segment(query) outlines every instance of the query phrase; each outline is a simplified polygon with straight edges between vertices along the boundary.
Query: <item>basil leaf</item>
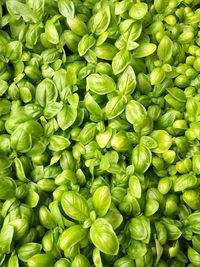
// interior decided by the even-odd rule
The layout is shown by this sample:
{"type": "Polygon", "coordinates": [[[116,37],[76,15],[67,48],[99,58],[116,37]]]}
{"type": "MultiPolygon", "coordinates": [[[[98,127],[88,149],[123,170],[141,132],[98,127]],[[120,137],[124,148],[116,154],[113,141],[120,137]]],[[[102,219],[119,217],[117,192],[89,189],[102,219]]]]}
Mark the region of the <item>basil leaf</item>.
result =
{"type": "Polygon", "coordinates": [[[59,11],[64,17],[68,18],[73,19],[75,14],[75,7],[73,1],[67,0],[59,0],[58,3],[58,7],[59,11]]]}
{"type": "Polygon", "coordinates": [[[67,191],[69,192],[66,192],[62,195],[61,204],[64,211],[69,217],[73,219],[81,222],[85,220],[89,217],[89,209],[88,205],[86,201],[81,195],[77,193],[72,191],[67,191]]]}
{"type": "Polygon", "coordinates": [[[105,74],[90,74],[86,79],[86,86],[87,90],[90,90],[95,93],[99,95],[102,95],[110,93],[116,90],[116,85],[113,79],[107,75],[105,74]]]}
{"type": "Polygon", "coordinates": [[[141,58],[146,57],[152,54],[156,51],[156,45],[152,43],[144,43],[142,44],[132,52],[133,59],[134,58],[141,58]]]}
{"type": "Polygon", "coordinates": [[[117,86],[118,84],[119,91],[123,94],[128,95],[133,93],[136,87],[136,78],[135,73],[132,67],[129,65],[123,72],[120,76],[119,75],[117,86]]]}
{"type": "Polygon", "coordinates": [[[64,250],[72,247],[78,243],[87,236],[87,229],[85,229],[80,225],[74,225],[63,231],[60,237],[59,242],[61,249],[64,250]]]}
{"type": "Polygon", "coordinates": [[[125,49],[120,51],[115,55],[115,56],[112,61],[112,65],[113,73],[116,75],[120,73],[125,70],[125,69],[129,64],[130,60],[130,56],[129,52],[125,49]]]}
{"type": "Polygon", "coordinates": [[[90,229],[90,237],[94,245],[102,252],[109,255],[116,255],[118,254],[119,246],[119,242],[115,233],[112,227],[106,220],[102,218],[99,218],[95,220],[90,229]]]}
{"type": "Polygon", "coordinates": [[[151,163],[152,158],[152,154],[150,150],[145,146],[141,144],[139,145],[138,145],[133,149],[132,156],[132,164],[134,165],[135,169],[136,172],[140,173],[144,173],[149,167],[151,163]]]}
{"type": "Polygon", "coordinates": [[[45,107],[49,102],[56,101],[57,97],[58,97],[58,93],[54,83],[49,79],[45,78],[42,82],[41,81],[38,85],[36,89],[36,91],[35,98],[37,102],[40,106],[45,107]]]}
{"type": "Polygon", "coordinates": [[[57,117],[59,127],[63,130],[63,131],[67,129],[75,122],[77,115],[77,109],[72,107],[72,106],[66,104],[61,110],[62,111],[58,112],[57,117]]]}
{"type": "Polygon", "coordinates": [[[112,119],[118,116],[124,111],[125,107],[125,99],[123,97],[119,96],[116,96],[114,97],[110,100],[107,102],[105,109],[107,118],[110,119],[112,119]]]}
{"type": "Polygon", "coordinates": [[[172,55],[173,48],[173,44],[171,40],[168,36],[164,36],[161,40],[158,46],[157,50],[157,54],[160,59],[164,61],[167,61],[171,59],[172,55]]]}
{"type": "Polygon", "coordinates": [[[111,194],[109,189],[110,188],[106,186],[102,186],[98,188],[97,189],[94,193],[92,197],[92,202],[95,210],[98,216],[102,217],[106,214],[110,207],[111,203],[111,194]]]}

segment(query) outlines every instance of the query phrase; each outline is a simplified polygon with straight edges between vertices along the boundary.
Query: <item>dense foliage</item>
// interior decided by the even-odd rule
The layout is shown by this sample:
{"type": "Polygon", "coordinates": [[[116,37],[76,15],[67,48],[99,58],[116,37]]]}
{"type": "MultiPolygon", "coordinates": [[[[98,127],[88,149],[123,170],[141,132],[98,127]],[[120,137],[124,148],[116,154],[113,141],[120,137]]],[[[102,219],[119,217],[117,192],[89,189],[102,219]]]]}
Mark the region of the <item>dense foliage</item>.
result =
{"type": "Polygon", "coordinates": [[[200,0],[100,0],[0,0],[0,267],[86,267],[90,266],[103,267],[185,267],[200,266],[200,73],[200,0]]]}

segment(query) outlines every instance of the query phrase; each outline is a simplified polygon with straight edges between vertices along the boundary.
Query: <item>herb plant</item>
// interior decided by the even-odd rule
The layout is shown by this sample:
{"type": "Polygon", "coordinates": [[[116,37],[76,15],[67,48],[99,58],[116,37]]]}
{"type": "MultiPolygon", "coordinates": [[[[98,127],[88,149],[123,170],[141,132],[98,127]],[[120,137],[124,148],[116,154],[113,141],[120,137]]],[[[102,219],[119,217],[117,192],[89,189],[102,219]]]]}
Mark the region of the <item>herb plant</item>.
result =
{"type": "Polygon", "coordinates": [[[121,0],[0,0],[0,267],[86,267],[90,266],[103,267],[168,267],[200,266],[200,73],[200,15],[199,0],[121,0]]]}

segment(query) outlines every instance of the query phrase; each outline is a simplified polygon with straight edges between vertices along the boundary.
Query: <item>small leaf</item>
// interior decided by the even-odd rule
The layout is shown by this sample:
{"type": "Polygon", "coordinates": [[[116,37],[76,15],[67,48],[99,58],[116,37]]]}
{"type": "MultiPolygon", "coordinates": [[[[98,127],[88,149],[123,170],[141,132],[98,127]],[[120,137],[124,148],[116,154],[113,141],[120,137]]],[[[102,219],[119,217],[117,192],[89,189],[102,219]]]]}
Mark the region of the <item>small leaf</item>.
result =
{"type": "Polygon", "coordinates": [[[113,73],[116,75],[124,71],[125,69],[128,65],[130,60],[130,56],[129,52],[125,49],[120,51],[115,55],[115,56],[112,61],[112,65],[113,73]]]}
{"type": "Polygon", "coordinates": [[[102,186],[98,188],[97,189],[94,193],[92,197],[92,202],[95,210],[98,216],[102,217],[106,214],[110,207],[111,203],[111,194],[109,189],[110,188],[106,186],[102,186]]]}
{"type": "Polygon", "coordinates": [[[171,40],[168,36],[164,36],[161,40],[158,46],[157,50],[157,54],[160,59],[164,61],[164,62],[170,60],[172,56],[173,44],[171,40]]]}
{"type": "Polygon", "coordinates": [[[57,119],[59,127],[64,131],[70,127],[75,121],[77,117],[77,109],[71,106],[66,104],[62,109],[57,115],[57,119]]]}
{"type": "Polygon", "coordinates": [[[55,86],[54,82],[47,78],[45,79],[37,85],[36,91],[35,98],[37,102],[40,106],[44,107],[49,103],[53,101],[56,101],[58,94],[57,90],[55,86]]]}
{"type": "Polygon", "coordinates": [[[21,16],[23,18],[25,22],[30,22],[37,23],[38,21],[38,19],[33,12],[31,8],[30,8],[25,4],[18,1],[12,0],[8,1],[6,1],[6,6],[8,11],[11,16],[17,19],[20,19],[21,16]]]}
{"type": "Polygon", "coordinates": [[[95,93],[99,95],[102,95],[110,93],[116,90],[116,85],[113,79],[107,75],[105,74],[90,74],[86,79],[87,86],[86,84],[87,91],[88,90],[90,90],[95,93]]]}
{"type": "Polygon", "coordinates": [[[102,110],[98,104],[92,96],[92,94],[91,96],[88,92],[85,96],[84,101],[86,107],[90,114],[95,115],[96,118],[99,118],[99,122],[102,118],[102,110]]]}
{"type": "Polygon", "coordinates": [[[174,190],[175,192],[184,191],[186,189],[188,189],[195,186],[197,183],[197,178],[195,174],[191,173],[187,174],[184,174],[176,178],[175,177],[174,184],[174,190]]]}
{"type": "Polygon", "coordinates": [[[147,13],[148,9],[148,5],[145,3],[142,2],[140,3],[141,2],[134,4],[133,3],[129,10],[129,16],[136,20],[139,20],[143,18],[147,13]]]}
{"type": "Polygon", "coordinates": [[[58,44],[59,42],[59,35],[57,30],[54,24],[51,20],[47,20],[46,24],[45,25],[45,34],[48,41],[53,44],[58,44]]]}
{"type": "Polygon", "coordinates": [[[0,235],[0,242],[1,244],[0,253],[5,253],[7,254],[11,252],[11,244],[13,240],[14,231],[14,227],[12,225],[6,224],[8,225],[4,225],[1,230],[0,235]]]}
{"type": "Polygon", "coordinates": [[[83,196],[73,191],[70,191],[66,192],[62,195],[61,204],[64,211],[69,217],[73,219],[81,222],[86,220],[89,216],[89,208],[87,203],[83,196]]]}
{"type": "Polygon", "coordinates": [[[118,116],[124,111],[125,107],[125,103],[126,103],[124,98],[120,96],[116,96],[112,98],[107,102],[105,109],[107,118],[110,119],[112,119],[118,116]]]}
{"type": "Polygon", "coordinates": [[[26,243],[19,247],[18,251],[17,251],[19,259],[24,262],[27,262],[29,258],[30,258],[36,254],[39,254],[41,252],[42,246],[42,245],[37,243],[33,243],[29,242],[31,243],[26,243]]]}
{"type": "Polygon", "coordinates": [[[101,9],[91,18],[92,24],[91,31],[97,35],[100,35],[107,30],[108,26],[109,26],[111,17],[110,10],[109,6],[107,5],[105,8],[101,9]]]}
{"type": "Polygon", "coordinates": [[[62,232],[62,233],[59,240],[59,244],[62,250],[64,250],[72,247],[78,243],[87,236],[87,229],[85,229],[80,225],[74,225],[62,232]]]}
{"type": "Polygon", "coordinates": [[[44,111],[44,115],[46,119],[50,119],[52,118],[59,113],[63,106],[64,105],[60,102],[53,102],[51,103],[47,103],[49,104],[45,107],[44,111]]]}
{"type": "Polygon", "coordinates": [[[132,155],[132,164],[134,165],[135,169],[136,172],[141,173],[145,173],[150,166],[151,165],[152,155],[151,151],[146,147],[145,146],[140,144],[141,145],[137,145],[133,150],[132,155]]]}
{"type": "Polygon", "coordinates": [[[90,237],[91,239],[93,244],[102,252],[109,255],[117,255],[119,250],[119,242],[115,233],[112,227],[106,220],[107,219],[99,218],[95,220],[90,229],[90,237]]]}
{"type": "Polygon", "coordinates": [[[80,56],[84,56],[90,48],[94,45],[96,41],[94,37],[91,35],[90,35],[87,34],[83,36],[78,45],[78,51],[80,56]]]}
{"type": "Polygon", "coordinates": [[[148,148],[151,149],[153,149],[157,147],[157,144],[156,139],[155,141],[152,137],[148,136],[142,136],[140,140],[140,144],[142,144],[148,148]]]}
{"type": "Polygon", "coordinates": [[[123,72],[120,76],[119,75],[117,86],[118,84],[119,91],[123,94],[128,95],[133,93],[136,87],[136,78],[135,73],[132,67],[129,65],[123,72]]]}
{"type": "Polygon", "coordinates": [[[144,106],[137,101],[133,100],[130,100],[126,107],[126,112],[125,110],[126,117],[129,123],[134,124],[142,124],[145,120],[147,116],[147,112],[144,106]]]}
{"type": "Polygon", "coordinates": [[[75,10],[74,4],[73,1],[67,0],[59,0],[58,3],[58,7],[59,11],[63,16],[67,18],[72,18],[70,19],[74,18],[75,10]]]}
{"type": "Polygon", "coordinates": [[[133,50],[132,54],[133,58],[141,58],[146,57],[152,54],[156,51],[156,45],[152,43],[144,43],[142,44],[137,48],[134,50],[133,50]]]}
{"type": "Polygon", "coordinates": [[[129,187],[131,194],[132,195],[137,198],[141,198],[142,189],[141,186],[140,182],[137,176],[133,175],[134,176],[130,176],[129,181],[129,187]]]}

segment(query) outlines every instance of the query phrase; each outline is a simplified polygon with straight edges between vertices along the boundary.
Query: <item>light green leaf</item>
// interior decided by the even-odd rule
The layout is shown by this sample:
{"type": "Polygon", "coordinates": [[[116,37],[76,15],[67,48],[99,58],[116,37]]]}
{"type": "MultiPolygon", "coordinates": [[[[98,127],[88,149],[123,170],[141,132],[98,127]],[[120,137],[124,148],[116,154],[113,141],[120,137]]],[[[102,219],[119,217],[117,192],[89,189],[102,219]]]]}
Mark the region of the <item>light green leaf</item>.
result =
{"type": "Polygon", "coordinates": [[[102,95],[110,93],[116,90],[116,85],[113,79],[107,75],[105,74],[90,74],[86,79],[86,86],[87,90],[90,90],[95,93],[99,95],[102,95]]]}
{"type": "Polygon", "coordinates": [[[87,203],[83,196],[80,195],[80,194],[73,191],[70,191],[66,192],[62,195],[61,204],[64,211],[69,217],[75,220],[82,222],[86,220],[89,216],[89,208],[87,203]]]}
{"type": "Polygon", "coordinates": [[[63,16],[67,18],[72,18],[70,19],[74,18],[75,11],[75,7],[73,1],[67,0],[59,0],[58,3],[58,7],[59,11],[63,16]]]}
{"type": "Polygon", "coordinates": [[[157,54],[160,59],[164,61],[168,61],[170,58],[171,60],[173,48],[173,44],[171,40],[168,36],[164,36],[161,40],[158,46],[157,50],[157,54]]]}
{"type": "Polygon", "coordinates": [[[156,45],[152,43],[144,43],[142,44],[132,52],[133,59],[134,58],[141,58],[146,57],[152,54],[156,51],[156,45]]]}
{"type": "Polygon", "coordinates": [[[94,245],[102,252],[109,255],[117,255],[119,250],[119,242],[115,233],[112,227],[106,220],[107,219],[99,218],[95,220],[90,229],[90,237],[94,245]]]}
{"type": "Polygon", "coordinates": [[[120,51],[115,55],[115,56],[112,61],[112,65],[113,73],[116,75],[124,71],[125,69],[129,64],[130,60],[130,56],[129,52],[125,49],[120,51]]]}
{"type": "Polygon", "coordinates": [[[136,78],[135,73],[132,67],[129,65],[120,76],[119,75],[117,86],[118,84],[119,91],[123,94],[128,95],[133,93],[136,87],[136,78]]]}

